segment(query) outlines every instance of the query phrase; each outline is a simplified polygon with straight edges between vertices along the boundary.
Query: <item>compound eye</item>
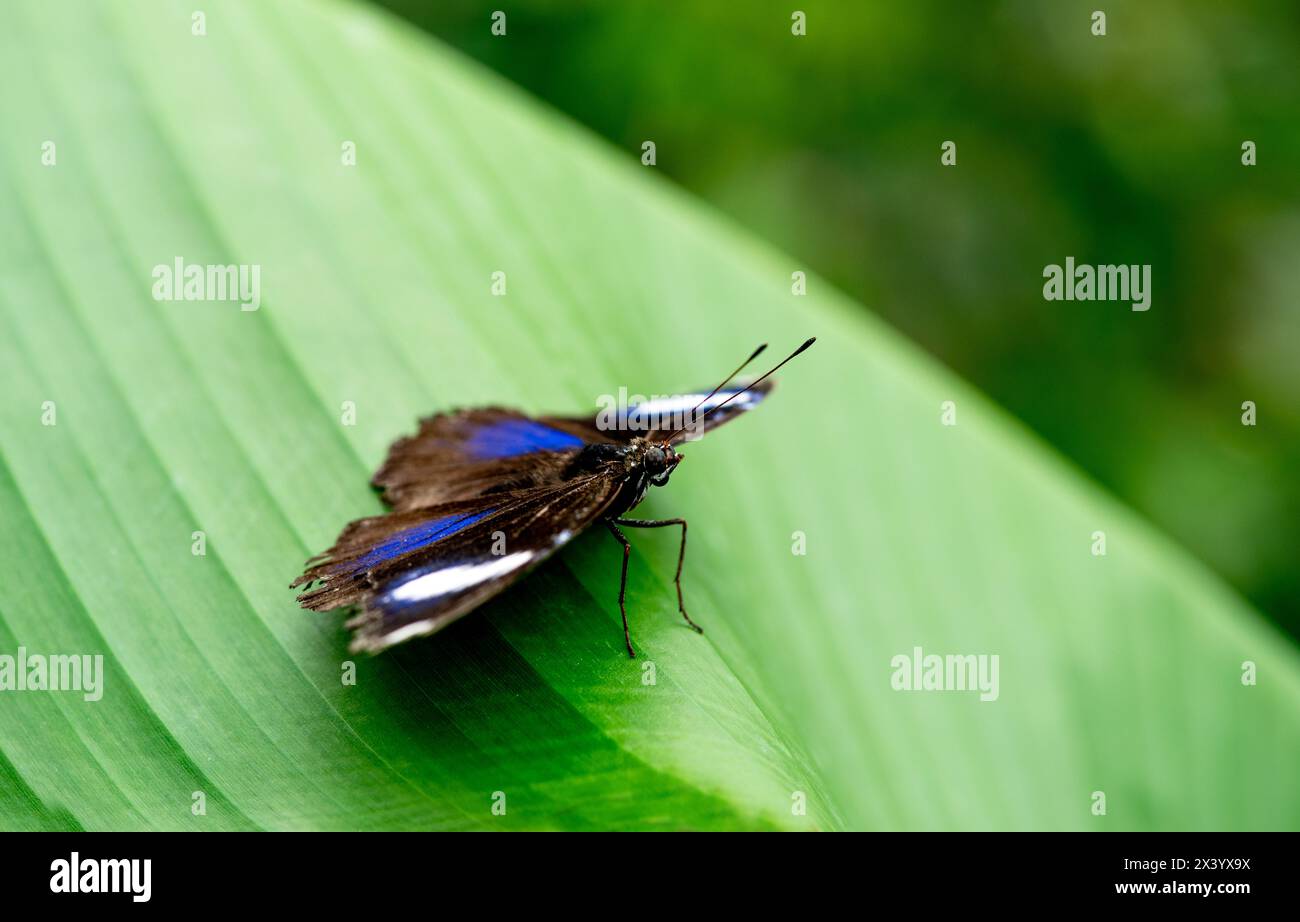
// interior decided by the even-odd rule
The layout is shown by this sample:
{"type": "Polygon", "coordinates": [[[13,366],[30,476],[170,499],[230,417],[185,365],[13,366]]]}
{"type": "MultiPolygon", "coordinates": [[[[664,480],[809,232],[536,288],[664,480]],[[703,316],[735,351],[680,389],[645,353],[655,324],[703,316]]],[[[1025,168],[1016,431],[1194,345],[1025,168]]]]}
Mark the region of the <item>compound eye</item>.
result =
{"type": "Polygon", "coordinates": [[[644,465],[649,473],[656,474],[663,472],[666,468],[666,457],[664,451],[660,448],[654,447],[647,450],[644,459],[644,465]]]}

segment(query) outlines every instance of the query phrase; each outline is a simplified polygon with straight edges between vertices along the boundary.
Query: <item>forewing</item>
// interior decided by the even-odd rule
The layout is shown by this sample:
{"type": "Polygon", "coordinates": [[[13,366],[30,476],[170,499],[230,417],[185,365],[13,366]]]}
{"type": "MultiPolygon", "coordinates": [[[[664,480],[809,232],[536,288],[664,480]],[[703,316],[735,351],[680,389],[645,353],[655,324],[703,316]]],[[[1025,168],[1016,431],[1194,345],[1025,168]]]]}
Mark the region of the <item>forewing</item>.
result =
{"type": "Polygon", "coordinates": [[[298,597],[304,606],[318,611],[355,604],[361,610],[347,625],[355,630],[351,650],[377,652],[408,638],[436,632],[506,588],[578,534],[607,508],[619,490],[619,480],[600,472],[551,485],[436,505],[428,508],[362,519],[348,525],[330,550],[312,562],[294,586],[318,584],[298,597]]]}
{"type": "Polygon", "coordinates": [[[588,441],[626,442],[640,436],[652,439],[663,439],[674,433],[671,443],[676,444],[696,439],[743,413],[756,407],[772,390],[776,380],[769,378],[747,389],[743,383],[728,386],[709,397],[711,389],[677,395],[654,397],[626,407],[599,413],[594,417],[545,417],[541,420],[552,426],[563,426],[566,432],[579,433],[588,441]]]}
{"type": "Polygon", "coordinates": [[[422,419],[418,433],[394,442],[385,461],[371,480],[395,511],[408,511],[495,493],[513,492],[560,482],[570,461],[587,441],[609,441],[563,419],[536,419],[505,408],[484,408],[440,414],[422,419]]]}

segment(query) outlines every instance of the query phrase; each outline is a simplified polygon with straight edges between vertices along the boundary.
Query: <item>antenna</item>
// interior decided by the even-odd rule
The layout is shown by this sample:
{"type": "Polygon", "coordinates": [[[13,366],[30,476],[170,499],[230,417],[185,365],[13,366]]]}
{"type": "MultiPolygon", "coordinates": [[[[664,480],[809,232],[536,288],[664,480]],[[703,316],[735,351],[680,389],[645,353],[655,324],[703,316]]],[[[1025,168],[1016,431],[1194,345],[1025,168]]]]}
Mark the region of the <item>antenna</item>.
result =
{"type": "MultiPolygon", "coordinates": [[[[757,349],[694,407],[689,412],[686,416],[687,419],[691,418],[700,407],[715,395],[743,369],[767,348],[767,343],[760,345],[757,349]]],[[[664,440],[665,446],[674,437],[687,427],[683,426],[668,435],[664,440]]]]}
{"type": "MultiPolygon", "coordinates": [[[[815,337],[809,339],[783,360],[767,372],[704,413],[701,418],[701,423],[711,413],[715,412],[742,394],[750,390],[758,384],[769,377],[792,359],[806,350],[815,342],[815,337]]],[[[756,349],[754,353],[708,395],[690,411],[690,416],[716,394],[750,362],[766,348],[765,344],[756,349]]],[[[664,444],[668,444],[677,434],[685,430],[685,425],[672,433],[664,440],[664,444]]]]}

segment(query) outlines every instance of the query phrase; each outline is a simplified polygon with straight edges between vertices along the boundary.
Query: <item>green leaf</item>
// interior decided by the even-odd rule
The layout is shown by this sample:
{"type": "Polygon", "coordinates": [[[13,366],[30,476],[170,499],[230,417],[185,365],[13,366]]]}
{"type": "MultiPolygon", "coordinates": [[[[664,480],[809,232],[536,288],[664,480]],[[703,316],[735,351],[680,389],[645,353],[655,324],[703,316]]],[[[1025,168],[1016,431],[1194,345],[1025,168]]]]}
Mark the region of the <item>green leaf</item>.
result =
{"type": "Polygon", "coordinates": [[[1300,791],[1289,776],[1300,755],[1300,668],[1295,651],[1230,592],[960,382],[813,277],[803,298],[789,288],[800,261],[771,252],[659,181],[633,151],[612,151],[411,29],[350,3],[210,4],[203,35],[193,35],[190,7],[163,3],[67,4],[23,0],[0,11],[0,653],[103,654],[103,700],[70,692],[0,691],[0,826],[7,828],[1293,828],[1300,824],[1300,791]],[[342,683],[347,639],[339,615],[302,612],[286,585],[348,520],[380,509],[366,482],[389,442],[435,409],[490,402],[568,413],[593,408],[600,393],[665,393],[711,383],[759,341],[790,348],[811,334],[820,339],[759,411],[687,450],[690,461],[642,507],[648,515],[686,515],[692,523],[685,592],[705,637],[687,631],[674,610],[672,536],[637,534],[628,598],[639,661],[624,656],[616,607],[619,549],[594,531],[504,596],[442,634],[357,663],[356,685],[342,683]],[[891,659],[918,646],[927,653],[998,654],[1000,695],[893,691],[891,659]],[[180,257],[188,263],[260,265],[262,306],[154,300],[152,269],[180,257]],[[956,401],[957,426],[940,425],[945,400],[956,401]],[[1092,555],[1093,531],[1106,532],[1107,556],[1092,555]],[[493,272],[506,272],[507,295],[491,295],[493,272]],[[1093,791],[1106,792],[1107,815],[1092,815],[1093,791]],[[1245,660],[1257,664],[1258,685],[1241,683],[1245,660]]]}

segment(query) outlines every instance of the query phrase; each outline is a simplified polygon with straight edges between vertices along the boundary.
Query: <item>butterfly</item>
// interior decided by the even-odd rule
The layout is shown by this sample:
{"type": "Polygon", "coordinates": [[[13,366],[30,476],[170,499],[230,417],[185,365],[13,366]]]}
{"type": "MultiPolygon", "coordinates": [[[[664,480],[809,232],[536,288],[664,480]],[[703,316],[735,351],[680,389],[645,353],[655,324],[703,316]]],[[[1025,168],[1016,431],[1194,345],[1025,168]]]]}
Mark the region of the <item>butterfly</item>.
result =
{"type": "Polygon", "coordinates": [[[437,632],[505,589],[598,520],[623,546],[623,559],[618,599],[628,654],[634,658],[624,602],[631,545],[619,526],[634,528],[681,527],[681,538],[675,579],[680,613],[691,628],[702,633],[685,609],[681,587],[688,524],[681,518],[650,520],[623,517],[655,486],[664,486],[684,456],[674,446],[702,435],[758,405],[772,389],[772,374],[815,342],[810,339],[765,374],[744,386],[730,382],[767,347],[761,347],[709,393],[652,399],[595,417],[534,417],[500,407],[457,410],[424,418],[416,434],[396,441],[371,481],[391,508],[389,512],[348,523],[329,550],[311,559],[290,588],[305,587],[297,601],[316,612],[348,606],[358,611],[345,625],[354,630],[351,651],[376,653],[408,639],[437,632]]]}

